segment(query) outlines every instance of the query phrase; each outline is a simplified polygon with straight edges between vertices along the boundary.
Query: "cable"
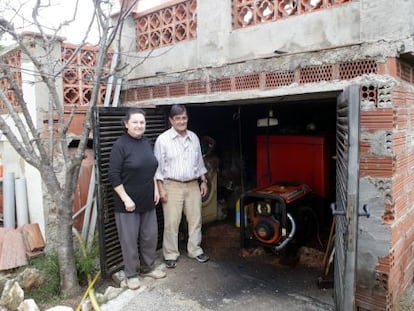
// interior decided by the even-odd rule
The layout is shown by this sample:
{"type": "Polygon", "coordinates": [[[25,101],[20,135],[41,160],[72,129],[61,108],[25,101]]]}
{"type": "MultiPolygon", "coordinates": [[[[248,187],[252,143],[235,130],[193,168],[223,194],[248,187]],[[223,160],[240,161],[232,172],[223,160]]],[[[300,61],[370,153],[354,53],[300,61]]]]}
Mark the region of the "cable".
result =
{"type": "Polygon", "coordinates": [[[242,135],[241,116],[241,107],[239,104],[238,109],[238,121],[239,141],[239,153],[241,164],[240,175],[241,193],[244,193],[245,190],[244,185],[244,168],[243,153],[242,135]]]}
{"type": "MultiPolygon", "coordinates": [[[[269,111],[271,110],[268,110],[267,114],[267,118],[266,137],[266,143],[267,161],[267,168],[268,180],[270,186],[273,182],[271,166],[270,151],[270,136],[269,132],[270,126],[270,120],[269,111]]],[[[270,105],[269,106],[271,109],[270,105]]]]}

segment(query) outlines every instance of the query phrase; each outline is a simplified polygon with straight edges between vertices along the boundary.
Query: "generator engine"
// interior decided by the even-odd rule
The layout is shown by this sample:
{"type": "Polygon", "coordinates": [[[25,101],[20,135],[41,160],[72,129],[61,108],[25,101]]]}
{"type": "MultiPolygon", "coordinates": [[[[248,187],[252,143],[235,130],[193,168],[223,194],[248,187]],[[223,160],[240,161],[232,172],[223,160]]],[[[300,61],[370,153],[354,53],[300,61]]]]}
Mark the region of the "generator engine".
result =
{"type": "Polygon", "coordinates": [[[308,211],[307,198],[311,193],[311,189],[306,184],[282,183],[278,183],[267,187],[247,192],[241,197],[240,206],[240,221],[241,247],[244,248],[252,244],[260,245],[277,251],[282,249],[294,238],[297,233],[298,225],[304,226],[303,220],[301,219],[302,211],[308,211]]]}

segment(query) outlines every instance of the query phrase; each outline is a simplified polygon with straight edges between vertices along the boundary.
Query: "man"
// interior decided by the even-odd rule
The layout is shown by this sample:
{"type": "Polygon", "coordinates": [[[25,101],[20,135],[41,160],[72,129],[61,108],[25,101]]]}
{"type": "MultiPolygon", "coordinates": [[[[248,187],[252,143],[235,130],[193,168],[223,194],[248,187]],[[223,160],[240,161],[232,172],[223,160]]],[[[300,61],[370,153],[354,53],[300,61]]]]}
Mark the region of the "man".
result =
{"type": "Polygon", "coordinates": [[[171,127],[157,138],[154,148],[154,152],[159,164],[155,176],[158,182],[160,198],[163,206],[164,218],[163,254],[167,268],[175,268],[180,255],[178,247],[178,238],[179,228],[183,211],[186,217],[188,225],[188,233],[187,252],[189,257],[203,263],[209,261],[208,257],[200,246],[202,236],[201,232],[202,220],[201,212],[202,204],[202,197],[207,194],[207,180],[205,176],[207,171],[204,164],[199,139],[195,133],[187,129],[188,119],[186,108],[182,105],[173,105],[170,110],[169,119],[171,127]]]}

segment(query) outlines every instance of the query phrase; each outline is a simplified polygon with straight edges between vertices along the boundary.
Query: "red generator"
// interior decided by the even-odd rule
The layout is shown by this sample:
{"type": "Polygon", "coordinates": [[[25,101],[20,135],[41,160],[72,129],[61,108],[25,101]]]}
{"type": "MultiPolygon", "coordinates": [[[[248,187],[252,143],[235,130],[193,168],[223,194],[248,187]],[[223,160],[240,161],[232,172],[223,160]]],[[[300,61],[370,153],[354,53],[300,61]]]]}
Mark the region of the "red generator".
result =
{"type": "Polygon", "coordinates": [[[276,251],[285,247],[291,240],[295,240],[302,244],[314,237],[323,219],[323,206],[320,202],[328,198],[331,188],[329,169],[334,163],[331,152],[333,150],[331,142],[326,136],[275,136],[257,136],[257,188],[242,195],[240,203],[240,218],[241,246],[244,248],[252,244],[268,247],[276,251]]]}

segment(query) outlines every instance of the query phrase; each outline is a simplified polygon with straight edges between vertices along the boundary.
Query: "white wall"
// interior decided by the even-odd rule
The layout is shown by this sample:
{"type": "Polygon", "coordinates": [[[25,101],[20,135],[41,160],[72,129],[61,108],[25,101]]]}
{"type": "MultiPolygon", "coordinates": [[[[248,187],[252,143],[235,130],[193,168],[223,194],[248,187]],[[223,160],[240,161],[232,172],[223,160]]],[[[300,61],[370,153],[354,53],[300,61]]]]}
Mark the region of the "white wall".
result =
{"type": "Polygon", "coordinates": [[[293,16],[276,21],[234,30],[232,28],[232,13],[231,0],[211,0],[207,1],[197,1],[197,39],[178,43],[151,51],[137,53],[135,43],[136,37],[135,28],[132,22],[130,27],[125,28],[123,50],[132,57],[123,60],[131,65],[142,61],[144,57],[149,57],[129,75],[129,79],[153,76],[158,72],[172,73],[205,67],[215,67],[237,62],[275,56],[273,50],[280,50],[290,53],[304,52],[367,42],[402,40],[412,36],[414,25],[414,21],[411,17],[414,12],[414,1],[397,0],[392,2],[385,0],[367,0],[355,1],[334,7],[297,16],[293,16]]]}

